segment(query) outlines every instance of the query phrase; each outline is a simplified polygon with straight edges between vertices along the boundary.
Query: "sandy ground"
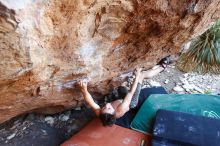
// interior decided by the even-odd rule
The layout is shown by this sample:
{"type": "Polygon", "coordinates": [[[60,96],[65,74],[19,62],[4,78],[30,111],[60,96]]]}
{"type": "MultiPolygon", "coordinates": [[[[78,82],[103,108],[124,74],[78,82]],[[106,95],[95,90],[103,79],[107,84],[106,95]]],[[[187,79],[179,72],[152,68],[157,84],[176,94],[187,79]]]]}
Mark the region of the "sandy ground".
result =
{"type": "MultiPolygon", "coordinates": [[[[47,115],[29,114],[21,116],[15,118],[10,121],[0,125],[0,146],[58,146],[77,132],[96,115],[86,106],[84,104],[82,107],[64,112],[59,114],[51,115],[47,115]]],[[[216,95],[220,94],[220,75],[200,75],[192,73],[183,73],[179,71],[172,65],[164,71],[151,79],[144,80],[144,84],[143,88],[147,87],[158,86],[164,86],[168,93],[189,94],[199,93],[206,94],[212,94],[216,95]]],[[[128,78],[127,84],[131,84],[133,78],[128,78]]]]}

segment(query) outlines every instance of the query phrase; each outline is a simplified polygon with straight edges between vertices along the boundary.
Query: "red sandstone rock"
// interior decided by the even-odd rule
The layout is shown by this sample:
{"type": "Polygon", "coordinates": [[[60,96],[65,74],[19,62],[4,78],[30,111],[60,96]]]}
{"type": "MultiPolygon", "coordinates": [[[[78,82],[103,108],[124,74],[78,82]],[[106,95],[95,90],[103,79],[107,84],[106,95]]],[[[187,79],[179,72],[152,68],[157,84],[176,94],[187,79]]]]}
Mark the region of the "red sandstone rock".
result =
{"type": "Polygon", "coordinates": [[[139,66],[150,67],[156,63],[161,57],[178,52],[183,44],[206,30],[219,16],[219,1],[215,0],[211,1],[203,0],[186,0],[182,1],[176,0],[136,0],[64,0],[61,1],[55,0],[46,1],[42,0],[35,1],[31,0],[27,2],[20,0],[0,0],[0,62],[0,123],[20,114],[32,111],[51,112],[56,112],[76,106],[77,101],[81,101],[82,99],[78,91],[73,85],[77,79],[84,77],[91,77],[90,88],[92,92],[103,93],[107,92],[111,79],[127,71],[131,71],[134,67],[139,66]]]}

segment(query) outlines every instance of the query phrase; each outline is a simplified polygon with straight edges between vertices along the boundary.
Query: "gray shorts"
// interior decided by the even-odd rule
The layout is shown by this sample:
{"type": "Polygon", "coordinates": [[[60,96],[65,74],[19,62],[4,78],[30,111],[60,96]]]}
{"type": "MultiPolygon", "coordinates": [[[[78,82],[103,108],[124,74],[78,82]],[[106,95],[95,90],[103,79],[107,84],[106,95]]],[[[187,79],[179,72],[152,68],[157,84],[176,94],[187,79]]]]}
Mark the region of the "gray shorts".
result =
{"type": "Polygon", "coordinates": [[[131,101],[130,106],[129,104],[130,109],[132,109],[136,107],[137,106],[140,93],[142,86],[143,85],[139,83],[138,82],[137,87],[131,101]]]}

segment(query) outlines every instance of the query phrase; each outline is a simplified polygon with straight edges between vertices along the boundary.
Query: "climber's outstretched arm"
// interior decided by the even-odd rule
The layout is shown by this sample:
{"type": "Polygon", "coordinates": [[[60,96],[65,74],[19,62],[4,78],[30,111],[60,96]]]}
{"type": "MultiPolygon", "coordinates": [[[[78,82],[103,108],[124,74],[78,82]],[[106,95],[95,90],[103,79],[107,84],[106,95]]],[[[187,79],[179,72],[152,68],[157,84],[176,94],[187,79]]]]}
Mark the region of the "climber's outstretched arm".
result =
{"type": "Polygon", "coordinates": [[[96,103],[95,102],[92,97],[90,93],[88,92],[87,87],[87,82],[85,82],[82,80],[81,79],[78,83],[79,87],[80,87],[81,93],[82,93],[85,100],[93,110],[96,114],[98,117],[100,114],[100,106],[96,103]]]}

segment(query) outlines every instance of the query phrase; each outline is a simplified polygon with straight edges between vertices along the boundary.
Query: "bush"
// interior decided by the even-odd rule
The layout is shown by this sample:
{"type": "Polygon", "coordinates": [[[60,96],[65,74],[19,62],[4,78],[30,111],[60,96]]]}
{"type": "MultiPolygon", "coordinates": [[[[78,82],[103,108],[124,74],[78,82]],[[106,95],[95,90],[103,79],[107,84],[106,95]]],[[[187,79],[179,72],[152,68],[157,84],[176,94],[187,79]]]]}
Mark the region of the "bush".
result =
{"type": "Polygon", "coordinates": [[[182,54],[177,62],[177,67],[182,71],[186,72],[190,72],[209,73],[220,74],[220,20],[218,20],[214,25],[200,36],[194,40],[193,40],[191,45],[187,52],[182,54]]]}

